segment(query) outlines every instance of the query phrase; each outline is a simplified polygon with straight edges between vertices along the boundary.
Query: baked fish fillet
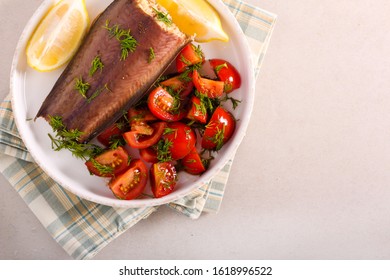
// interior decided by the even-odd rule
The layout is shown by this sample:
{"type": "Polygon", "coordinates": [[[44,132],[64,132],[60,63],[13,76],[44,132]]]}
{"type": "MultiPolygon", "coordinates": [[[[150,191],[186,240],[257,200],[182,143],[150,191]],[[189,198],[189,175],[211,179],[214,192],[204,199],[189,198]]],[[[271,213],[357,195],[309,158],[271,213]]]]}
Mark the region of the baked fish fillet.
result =
{"type": "Polygon", "coordinates": [[[191,40],[172,23],[166,22],[154,0],[114,0],[95,21],[76,54],[65,69],[44,101],[35,118],[42,117],[49,121],[51,117],[61,117],[64,124],[68,130],[79,130],[83,133],[78,142],[87,142],[108,126],[114,122],[143,96],[174,59],[182,48],[191,40]],[[95,67],[91,66],[95,61],[95,67]]]}

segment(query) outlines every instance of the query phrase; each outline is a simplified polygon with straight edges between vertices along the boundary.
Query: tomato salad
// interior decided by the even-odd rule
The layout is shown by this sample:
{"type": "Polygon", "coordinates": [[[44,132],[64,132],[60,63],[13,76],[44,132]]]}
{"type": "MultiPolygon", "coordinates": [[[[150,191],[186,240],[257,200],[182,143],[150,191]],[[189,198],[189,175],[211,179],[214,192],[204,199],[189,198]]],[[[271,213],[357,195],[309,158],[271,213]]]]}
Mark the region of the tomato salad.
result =
{"type": "Polygon", "coordinates": [[[163,197],[173,191],[178,180],[179,172],[186,172],[193,175],[200,175],[206,171],[210,162],[213,158],[213,153],[221,149],[234,133],[236,121],[231,113],[223,107],[225,102],[231,101],[234,109],[240,101],[227,95],[241,86],[241,76],[234,66],[228,61],[221,59],[206,59],[200,47],[190,43],[181,52],[176,59],[176,72],[160,79],[156,82],[155,86],[145,98],[129,111],[118,121],[99,135],[96,139],[106,147],[102,153],[88,160],[86,165],[90,173],[94,175],[109,178],[108,186],[117,198],[127,200],[137,198],[143,193],[149,179],[152,192],[155,198],[163,197]],[[139,159],[132,159],[129,153],[129,149],[135,149],[139,151],[139,159]],[[196,145],[199,137],[201,145],[196,145]]]}

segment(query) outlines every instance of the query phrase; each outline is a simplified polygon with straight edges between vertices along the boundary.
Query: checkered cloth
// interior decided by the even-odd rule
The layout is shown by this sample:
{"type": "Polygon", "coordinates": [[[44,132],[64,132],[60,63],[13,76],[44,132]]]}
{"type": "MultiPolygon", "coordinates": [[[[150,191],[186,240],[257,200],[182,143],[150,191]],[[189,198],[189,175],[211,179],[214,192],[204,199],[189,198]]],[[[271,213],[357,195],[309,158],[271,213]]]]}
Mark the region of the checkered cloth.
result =
{"type": "MultiPolygon", "coordinates": [[[[158,209],[158,207],[149,207],[133,209],[115,208],[98,204],[82,199],[67,191],[47,175],[34,161],[19,135],[14,121],[10,99],[10,95],[0,104],[0,171],[19,194],[50,234],[67,253],[75,259],[90,259],[102,249],[111,241],[141,220],[146,218],[158,209]]],[[[276,19],[275,15],[237,0],[223,0],[235,16],[248,39],[252,52],[255,67],[254,71],[257,75],[269,42],[276,19]]],[[[231,166],[232,159],[226,165],[208,184],[201,186],[191,194],[167,205],[167,206],[195,220],[204,212],[217,213],[220,207],[231,166]]]]}

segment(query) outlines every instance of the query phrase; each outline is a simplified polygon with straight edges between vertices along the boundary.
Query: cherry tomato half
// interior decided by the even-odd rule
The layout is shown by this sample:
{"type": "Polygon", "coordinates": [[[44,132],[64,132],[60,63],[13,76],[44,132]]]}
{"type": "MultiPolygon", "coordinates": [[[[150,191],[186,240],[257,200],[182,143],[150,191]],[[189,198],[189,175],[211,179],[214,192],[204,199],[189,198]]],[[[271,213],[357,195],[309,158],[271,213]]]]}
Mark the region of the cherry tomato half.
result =
{"type": "Polygon", "coordinates": [[[224,89],[226,93],[229,93],[234,90],[239,88],[241,85],[241,77],[239,73],[235,67],[232,64],[225,60],[221,59],[210,59],[209,61],[215,72],[220,80],[224,82],[224,89]]]}
{"type": "MultiPolygon", "coordinates": [[[[168,79],[161,82],[160,83],[161,86],[167,87],[171,89],[179,94],[181,98],[183,98],[189,95],[192,91],[194,87],[192,80],[186,81],[185,81],[179,76],[175,76],[173,77],[168,79]]],[[[192,77],[188,76],[188,79],[192,79],[192,77]]]]}
{"type": "Polygon", "coordinates": [[[97,140],[102,144],[107,147],[109,147],[113,142],[114,141],[121,138],[126,126],[119,122],[120,123],[115,123],[110,126],[97,136],[97,140]]]}
{"type": "Polygon", "coordinates": [[[148,171],[146,165],[142,161],[137,159],[132,160],[128,169],[123,173],[112,179],[108,184],[109,187],[115,196],[120,199],[125,200],[130,200],[136,198],[141,195],[144,190],[147,183],[148,177],[148,171]]]}
{"type": "Polygon", "coordinates": [[[203,53],[199,47],[197,47],[191,43],[189,43],[183,48],[179,54],[176,59],[176,68],[178,72],[184,72],[187,68],[188,67],[196,64],[201,63],[204,61],[204,57],[203,53]]]}
{"type": "Polygon", "coordinates": [[[124,171],[129,165],[129,156],[126,150],[121,147],[119,147],[113,150],[108,150],[94,158],[89,160],[85,163],[89,171],[93,174],[102,177],[112,177],[124,171]]]}
{"type": "Polygon", "coordinates": [[[182,159],[184,157],[195,147],[196,141],[196,136],[194,132],[191,127],[183,123],[179,122],[174,122],[172,123],[168,123],[166,128],[163,134],[162,138],[157,145],[157,149],[158,159],[161,161],[169,161],[182,159]]]}
{"type": "Polygon", "coordinates": [[[220,150],[225,143],[230,139],[235,129],[236,122],[233,116],[228,111],[221,107],[217,107],[212,116],[209,122],[206,126],[206,128],[203,135],[201,144],[202,148],[212,150],[220,150]]]}
{"type": "Polygon", "coordinates": [[[146,135],[140,134],[136,131],[132,131],[126,132],[122,135],[127,143],[133,148],[140,149],[144,149],[153,145],[157,143],[162,135],[166,127],[166,123],[164,122],[158,122],[156,123],[150,124],[153,129],[153,133],[150,135],[146,135]]]}
{"type": "Polygon", "coordinates": [[[203,124],[207,123],[208,115],[207,110],[202,102],[198,97],[194,96],[192,96],[190,102],[191,106],[187,114],[186,118],[192,120],[196,121],[203,124]]]}
{"type": "Polygon", "coordinates": [[[167,90],[160,86],[154,89],[149,95],[147,104],[150,110],[155,116],[161,120],[166,121],[178,121],[185,117],[186,113],[181,103],[179,96],[172,96],[167,90]]]}
{"type": "Polygon", "coordinates": [[[158,161],[157,155],[157,151],[151,147],[147,147],[149,148],[141,149],[139,150],[139,154],[142,159],[147,162],[152,163],[157,163],[158,161]]]}
{"type": "Polygon", "coordinates": [[[205,95],[210,98],[218,98],[223,96],[224,90],[224,85],[225,85],[223,81],[218,81],[205,78],[202,78],[199,74],[197,70],[193,70],[193,81],[194,85],[199,92],[204,95],[205,95]]]}
{"type": "Polygon", "coordinates": [[[184,170],[189,173],[194,175],[198,175],[204,172],[206,169],[198,152],[195,147],[194,147],[189,154],[184,157],[181,161],[184,167],[184,170]]]}
{"type": "Polygon", "coordinates": [[[173,191],[175,187],[178,178],[176,170],[173,164],[169,162],[160,162],[152,165],[150,169],[150,174],[151,188],[153,193],[156,198],[159,198],[167,195],[173,191]]]}

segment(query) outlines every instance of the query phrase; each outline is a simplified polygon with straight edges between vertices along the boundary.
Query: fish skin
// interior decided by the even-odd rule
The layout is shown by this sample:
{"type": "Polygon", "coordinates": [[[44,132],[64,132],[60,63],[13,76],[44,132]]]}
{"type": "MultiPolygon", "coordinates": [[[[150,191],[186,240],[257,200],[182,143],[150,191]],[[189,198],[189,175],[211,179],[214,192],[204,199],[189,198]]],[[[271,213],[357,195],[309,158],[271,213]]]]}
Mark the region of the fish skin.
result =
{"type": "Polygon", "coordinates": [[[122,116],[124,111],[126,111],[147,93],[154,83],[175,58],[180,51],[191,39],[181,32],[174,25],[164,26],[156,18],[155,12],[151,8],[152,14],[146,14],[142,7],[155,5],[155,1],[145,0],[114,0],[95,21],[76,54],[65,69],[44,101],[35,118],[42,117],[49,121],[51,117],[60,116],[64,124],[68,130],[78,130],[84,132],[78,142],[88,142],[106,128],[122,116]],[[131,30],[131,34],[138,42],[136,50],[125,59],[121,61],[121,54],[120,43],[113,37],[109,33],[105,26],[108,21],[110,26],[119,25],[121,29],[131,30]],[[90,87],[87,92],[87,97],[91,97],[96,91],[100,91],[99,95],[89,102],[75,88],[75,81],[79,78],[89,83],[90,87]],[[91,78],[89,74],[91,63],[98,54],[104,65],[102,71],[98,70],[91,78]],[[150,47],[154,50],[155,58],[149,62],[150,47]]]}

